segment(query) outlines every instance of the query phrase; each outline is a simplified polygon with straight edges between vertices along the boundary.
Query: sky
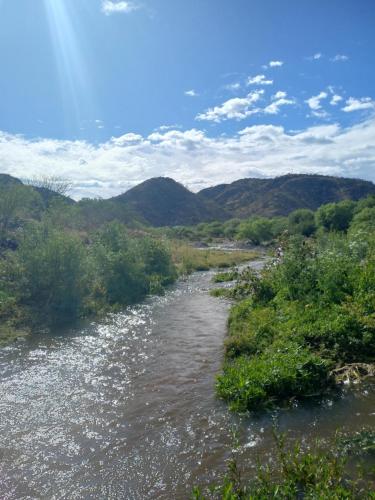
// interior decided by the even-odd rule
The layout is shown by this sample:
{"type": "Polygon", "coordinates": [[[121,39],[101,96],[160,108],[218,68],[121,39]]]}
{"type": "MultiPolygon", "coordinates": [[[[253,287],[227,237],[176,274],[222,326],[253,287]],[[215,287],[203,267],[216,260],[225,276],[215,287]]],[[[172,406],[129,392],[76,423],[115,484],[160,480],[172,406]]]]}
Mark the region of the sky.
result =
{"type": "Polygon", "coordinates": [[[360,178],[375,181],[375,0],[10,0],[0,0],[0,171],[24,179],[59,176],[72,181],[72,197],[108,197],[118,194],[151,177],[168,175],[193,190],[246,177],[272,177],[289,173],[315,173],[360,178]]]}

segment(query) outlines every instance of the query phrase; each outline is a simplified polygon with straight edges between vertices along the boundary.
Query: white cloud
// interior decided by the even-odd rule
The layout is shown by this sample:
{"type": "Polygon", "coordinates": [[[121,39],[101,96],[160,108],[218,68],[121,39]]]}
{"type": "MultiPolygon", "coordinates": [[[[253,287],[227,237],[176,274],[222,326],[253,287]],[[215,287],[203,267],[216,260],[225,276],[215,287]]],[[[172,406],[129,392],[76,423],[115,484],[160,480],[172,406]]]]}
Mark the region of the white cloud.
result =
{"type": "Polygon", "coordinates": [[[314,61],[320,60],[323,56],[323,54],[319,52],[317,53],[316,53],[311,56],[307,57],[307,59],[312,61],[316,60],[314,61]]]}
{"type": "Polygon", "coordinates": [[[281,99],[286,97],[287,95],[287,93],[283,91],[279,91],[275,93],[272,97],[272,99],[281,99]]]}
{"type": "Polygon", "coordinates": [[[211,121],[219,123],[225,120],[232,119],[241,120],[260,111],[258,108],[254,108],[254,104],[259,101],[259,100],[264,93],[263,89],[249,93],[245,98],[233,98],[228,100],[221,105],[217,106],[197,115],[196,119],[199,121],[211,121]]]}
{"type": "Polygon", "coordinates": [[[128,133],[119,137],[111,139],[112,144],[113,144],[117,146],[125,146],[139,142],[143,140],[143,138],[141,135],[133,133],[128,133]]]}
{"type": "Polygon", "coordinates": [[[273,60],[275,61],[270,61],[269,64],[270,67],[279,67],[283,66],[284,62],[279,60],[273,60]]]}
{"type": "Polygon", "coordinates": [[[267,177],[291,173],[316,173],[366,178],[375,181],[375,117],[370,117],[365,121],[345,129],[336,124],[313,127],[295,133],[287,132],[282,126],[264,125],[251,126],[232,136],[209,137],[201,130],[170,130],[164,133],[154,133],[147,137],[129,133],[97,145],[82,141],[66,141],[47,139],[29,140],[21,136],[0,132],[0,161],[2,172],[25,178],[44,175],[57,175],[70,179],[74,185],[73,193],[76,198],[93,195],[106,197],[118,194],[150,177],[159,176],[170,176],[194,190],[244,177],[267,177]]]}
{"type": "Polygon", "coordinates": [[[102,11],[105,15],[109,15],[117,13],[129,13],[137,9],[139,7],[138,6],[131,2],[125,1],[102,0],[102,11]]]}
{"type": "Polygon", "coordinates": [[[341,109],[345,112],[351,112],[361,110],[369,110],[367,109],[375,110],[375,101],[374,101],[369,97],[365,97],[357,99],[355,98],[350,97],[346,102],[346,106],[341,109]]]}
{"type": "Polygon", "coordinates": [[[333,62],[345,62],[349,60],[349,57],[346,55],[342,54],[338,54],[331,58],[332,63],[333,62]]]}
{"type": "Polygon", "coordinates": [[[295,104],[295,100],[293,99],[288,99],[287,97],[287,93],[283,91],[279,91],[274,95],[272,97],[272,101],[268,106],[264,108],[264,113],[269,114],[277,114],[279,113],[282,106],[295,104]]]}
{"type": "Polygon", "coordinates": [[[183,126],[176,124],[172,124],[174,125],[162,125],[158,127],[157,127],[156,131],[165,131],[173,129],[181,129],[182,127],[183,126]]]}
{"type": "Polygon", "coordinates": [[[228,84],[224,86],[225,89],[231,91],[235,92],[236,91],[241,89],[241,84],[238,82],[233,82],[235,83],[228,84]]]}
{"type": "Polygon", "coordinates": [[[343,97],[337,94],[334,94],[331,98],[330,103],[332,106],[336,106],[337,104],[343,100],[343,97]]]}
{"type": "Polygon", "coordinates": [[[194,97],[196,97],[200,95],[193,89],[191,89],[186,91],[183,93],[187,96],[194,97]]]}
{"type": "Polygon", "coordinates": [[[321,100],[326,99],[329,95],[325,92],[323,91],[318,94],[319,95],[313,96],[305,101],[307,103],[311,110],[312,115],[318,117],[322,118],[328,116],[328,114],[323,110],[322,109],[321,104],[321,100]]]}
{"type": "Polygon", "coordinates": [[[273,84],[273,80],[267,79],[265,75],[261,74],[259,75],[254,76],[256,77],[248,77],[247,85],[271,85],[273,84]]]}

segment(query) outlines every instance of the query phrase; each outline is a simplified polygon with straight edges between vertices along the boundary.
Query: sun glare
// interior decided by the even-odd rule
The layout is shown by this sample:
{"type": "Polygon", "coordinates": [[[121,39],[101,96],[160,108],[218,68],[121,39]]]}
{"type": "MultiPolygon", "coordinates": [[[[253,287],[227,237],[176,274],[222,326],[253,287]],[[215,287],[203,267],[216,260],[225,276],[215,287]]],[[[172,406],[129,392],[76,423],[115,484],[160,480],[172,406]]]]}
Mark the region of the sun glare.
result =
{"type": "Polygon", "coordinates": [[[79,24],[79,13],[75,5],[74,1],[66,0],[44,0],[44,5],[54,52],[55,62],[58,73],[61,92],[61,97],[65,115],[66,125],[69,127],[79,128],[92,110],[92,91],[86,61],[82,53],[82,47],[81,42],[84,31],[79,24]]]}

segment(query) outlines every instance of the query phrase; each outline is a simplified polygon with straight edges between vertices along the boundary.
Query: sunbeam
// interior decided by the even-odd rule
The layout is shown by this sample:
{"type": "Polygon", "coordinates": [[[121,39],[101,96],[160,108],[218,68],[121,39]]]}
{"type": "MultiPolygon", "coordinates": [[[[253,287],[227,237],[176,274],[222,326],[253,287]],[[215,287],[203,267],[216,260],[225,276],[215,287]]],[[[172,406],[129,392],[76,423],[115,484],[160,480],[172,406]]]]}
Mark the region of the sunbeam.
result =
{"type": "Polygon", "coordinates": [[[62,102],[66,125],[67,128],[78,130],[82,126],[82,121],[86,120],[93,115],[93,105],[92,88],[85,58],[82,52],[82,47],[80,37],[85,32],[78,28],[79,11],[78,13],[75,3],[68,0],[44,0],[44,4],[55,55],[55,63],[58,71],[62,102]]]}

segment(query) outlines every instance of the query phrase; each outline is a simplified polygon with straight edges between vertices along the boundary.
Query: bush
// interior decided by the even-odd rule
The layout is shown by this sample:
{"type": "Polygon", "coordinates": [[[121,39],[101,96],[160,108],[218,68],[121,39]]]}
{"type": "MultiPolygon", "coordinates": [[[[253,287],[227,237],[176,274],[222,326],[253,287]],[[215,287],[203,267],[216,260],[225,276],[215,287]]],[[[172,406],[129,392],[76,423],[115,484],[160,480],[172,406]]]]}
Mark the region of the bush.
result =
{"type": "Polygon", "coordinates": [[[356,204],[354,201],[346,200],[341,202],[328,204],[321,206],[316,213],[316,221],[317,225],[322,227],[326,230],[335,231],[345,231],[348,229],[353,217],[356,204]]]}
{"type": "Polygon", "coordinates": [[[271,241],[273,237],[272,224],[271,220],[266,218],[259,218],[255,219],[251,219],[242,223],[238,227],[237,239],[241,240],[248,240],[257,245],[271,241]]]}
{"type": "Polygon", "coordinates": [[[291,237],[281,261],[267,266],[260,277],[248,270],[240,275],[234,288],[226,292],[227,296],[242,299],[232,308],[229,319],[229,336],[225,345],[226,361],[223,374],[219,379],[218,394],[230,402],[232,409],[241,410],[267,406],[289,397],[307,394],[315,387],[318,391],[329,385],[328,370],[343,364],[358,362],[373,362],[375,358],[375,266],[374,237],[370,236],[364,241],[341,234],[325,234],[317,240],[291,237]],[[309,366],[308,370],[297,371],[302,367],[309,366]],[[283,387],[284,380],[287,384],[288,390],[283,387]],[[298,377],[299,385],[293,377],[298,377]]]}
{"type": "Polygon", "coordinates": [[[315,216],[313,211],[306,209],[299,209],[291,213],[288,218],[288,229],[291,234],[297,234],[302,235],[307,237],[312,235],[316,231],[315,220],[315,216]]]}
{"type": "Polygon", "coordinates": [[[33,313],[40,318],[43,317],[47,323],[52,323],[75,319],[80,314],[87,291],[88,281],[86,262],[83,244],[78,237],[43,226],[41,227],[34,227],[27,232],[17,254],[17,261],[11,271],[16,274],[14,281],[18,284],[18,294],[20,302],[32,309],[33,313]]]}
{"type": "Polygon", "coordinates": [[[231,409],[237,411],[255,410],[269,406],[295,396],[305,396],[319,393],[327,386],[328,376],[328,366],[319,356],[312,354],[307,350],[298,345],[291,342],[285,343],[276,343],[266,349],[262,355],[254,357],[239,356],[235,361],[227,362],[224,367],[223,374],[218,377],[217,390],[219,396],[230,403],[231,409]]]}
{"type": "Polygon", "coordinates": [[[118,223],[114,222],[107,225],[97,234],[95,243],[92,251],[94,264],[97,270],[98,284],[97,289],[101,290],[106,302],[119,305],[130,304],[140,300],[149,293],[161,292],[163,286],[173,281],[177,276],[169,253],[162,243],[145,237],[137,239],[130,238],[124,227],[118,223]]]}

